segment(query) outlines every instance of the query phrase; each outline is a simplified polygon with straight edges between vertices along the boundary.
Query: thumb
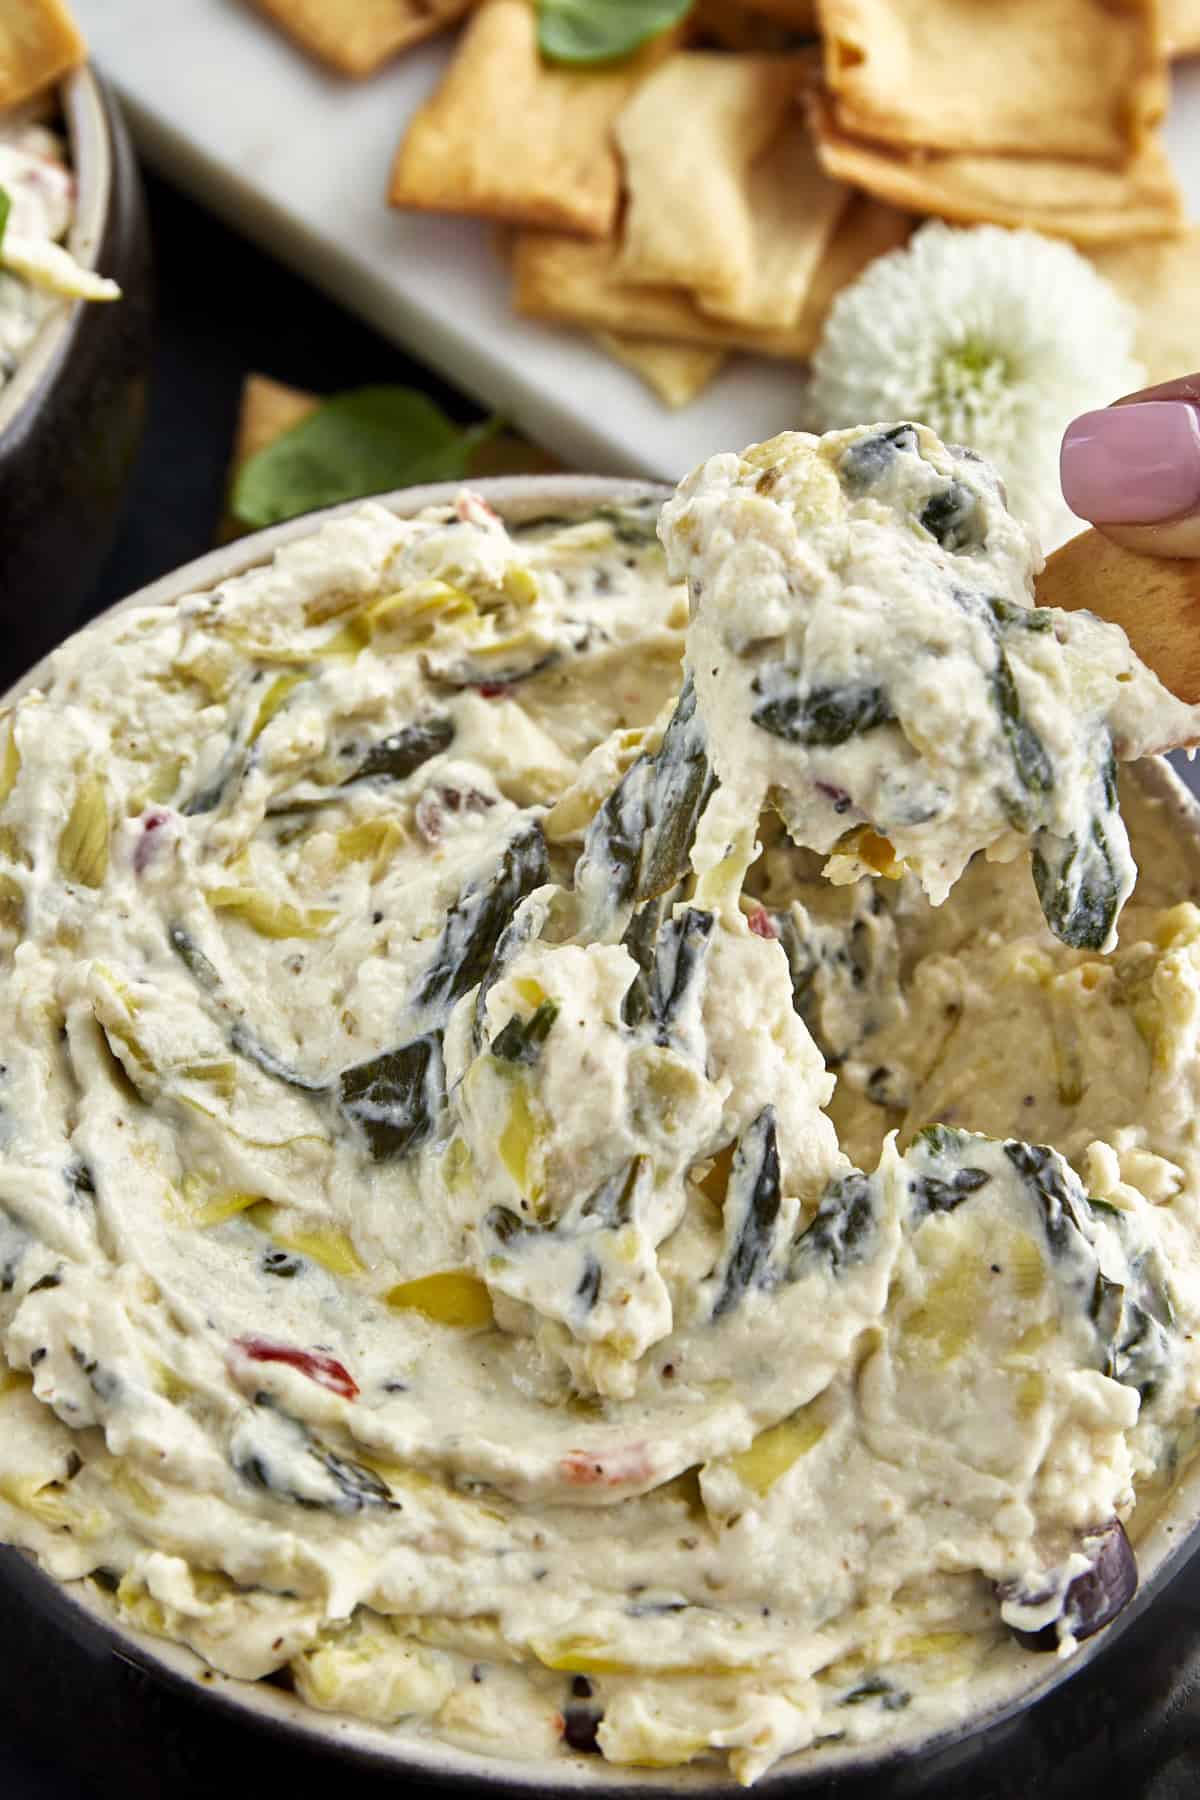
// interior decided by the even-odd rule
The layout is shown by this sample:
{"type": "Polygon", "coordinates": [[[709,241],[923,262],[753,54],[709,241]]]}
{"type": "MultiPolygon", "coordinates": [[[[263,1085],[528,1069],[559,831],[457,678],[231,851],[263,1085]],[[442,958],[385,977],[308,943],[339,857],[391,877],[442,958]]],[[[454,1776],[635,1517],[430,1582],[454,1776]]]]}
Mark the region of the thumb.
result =
{"type": "Polygon", "coordinates": [[[1200,557],[1200,372],[1129,395],[1110,407],[1081,415],[1066,428],[1060,455],[1060,474],[1064,496],[1071,511],[1097,526],[1110,539],[1142,554],[1181,558],[1200,557]]]}

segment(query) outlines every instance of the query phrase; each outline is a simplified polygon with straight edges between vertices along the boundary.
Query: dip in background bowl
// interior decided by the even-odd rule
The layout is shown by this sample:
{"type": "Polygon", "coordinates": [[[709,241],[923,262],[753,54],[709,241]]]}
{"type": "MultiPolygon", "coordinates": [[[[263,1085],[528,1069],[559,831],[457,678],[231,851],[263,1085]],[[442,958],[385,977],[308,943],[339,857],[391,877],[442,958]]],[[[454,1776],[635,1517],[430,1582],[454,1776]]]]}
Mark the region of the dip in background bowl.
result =
{"type": "Polygon", "coordinates": [[[87,64],[68,75],[58,89],[62,131],[77,187],[75,211],[66,245],[81,264],[116,280],[123,294],[115,304],[61,301],[47,316],[0,395],[0,680],[9,681],[67,631],[108,547],[138,445],[143,421],[150,350],[150,251],[140,180],[125,126],[110,90],[87,64]]]}

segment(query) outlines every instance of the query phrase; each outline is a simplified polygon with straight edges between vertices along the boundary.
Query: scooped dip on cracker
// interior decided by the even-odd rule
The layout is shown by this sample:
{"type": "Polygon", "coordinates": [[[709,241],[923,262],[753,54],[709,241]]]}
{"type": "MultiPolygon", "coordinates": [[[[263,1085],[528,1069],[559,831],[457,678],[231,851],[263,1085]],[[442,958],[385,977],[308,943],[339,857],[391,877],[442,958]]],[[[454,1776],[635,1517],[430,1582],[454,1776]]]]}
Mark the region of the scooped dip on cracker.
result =
{"type": "Polygon", "coordinates": [[[631,1769],[700,1761],[750,1783],[780,1758],[833,1739],[869,1745],[954,1724],[1027,1677],[1031,1647],[1066,1655],[1118,1614],[1136,1588],[1136,1509],[1187,1457],[1200,1390],[1200,1168],[1192,1129],[1200,1022],[1199,852],[1173,836],[1165,803],[1135,777],[1114,797],[1111,753],[1133,754],[1154,680],[1107,629],[1031,608],[1034,552],[987,468],[909,424],[772,443],[696,471],[657,521],[651,503],[507,526],[477,494],[403,522],[375,504],[314,528],[257,569],[172,605],[121,611],[72,639],[0,722],[0,987],[13,1027],[0,1082],[0,1530],[60,1578],[102,1580],[123,1619],[248,1680],[285,1668],[308,1704],[508,1757],[600,1756],[631,1769]],[[1108,853],[1102,926],[1065,930],[1080,912],[1028,864],[1098,821],[1108,853]]]}

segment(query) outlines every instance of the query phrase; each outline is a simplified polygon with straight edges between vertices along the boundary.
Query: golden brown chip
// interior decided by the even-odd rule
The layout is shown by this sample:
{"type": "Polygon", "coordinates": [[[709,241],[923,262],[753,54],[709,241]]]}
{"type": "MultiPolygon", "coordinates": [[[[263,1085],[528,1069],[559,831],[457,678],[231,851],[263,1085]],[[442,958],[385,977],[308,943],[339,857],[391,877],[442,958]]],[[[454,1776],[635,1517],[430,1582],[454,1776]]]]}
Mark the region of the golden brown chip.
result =
{"type": "Polygon", "coordinates": [[[830,179],[822,170],[804,114],[795,110],[776,139],[750,170],[745,192],[750,222],[751,259],[747,270],[731,271],[725,285],[697,293],[701,308],[717,316],[762,327],[787,326],[796,319],[853,191],[844,184],[830,179]]]}
{"type": "Polygon", "coordinates": [[[913,223],[903,215],[864,196],[855,196],[838,225],[795,323],[781,330],[764,330],[717,319],[701,310],[685,291],[664,286],[641,286],[624,281],[618,266],[618,250],[614,241],[584,242],[562,234],[526,233],[517,238],[513,256],[514,303],[519,313],[623,334],[750,351],[786,358],[804,358],[816,345],[832,295],[877,255],[905,241],[913,223]]]}
{"type": "Polygon", "coordinates": [[[1200,0],[1162,0],[1162,24],[1167,53],[1171,58],[1200,54],[1200,0]]]}
{"type": "MultiPolygon", "coordinates": [[[[672,55],[637,91],[618,117],[614,128],[627,194],[620,264],[625,279],[640,284],[684,287],[723,316],[755,318],[742,307],[758,299],[757,265],[762,247],[756,240],[752,168],[784,128],[809,69],[804,59],[695,51],[672,55]]],[[[817,255],[832,221],[832,187],[812,156],[806,192],[797,197],[799,209],[813,202],[817,255]]],[[[796,156],[775,161],[759,185],[770,205],[775,198],[774,168],[784,179],[796,156]]],[[[798,310],[795,293],[777,300],[765,323],[786,323],[798,310]]]]}
{"type": "Polygon", "coordinates": [[[841,130],[892,144],[968,153],[1004,152],[1094,160],[1118,166],[1141,146],[1166,113],[1167,84],[1157,0],[819,0],[827,84],[836,97],[836,118],[841,130]]]}
{"type": "Polygon", "coordinates": [[[594,333],[597,343],[624,366],[639,376],[669,408],[678,409],[686,405],[709,384],[725,361],[724,351],[699,345],[628,336],[607,332],[594,333]]]}
{"type": "Polygon", "coordinates": [[[544,64],[538,52],[535,13],[529,0],[487,0],[471,19],[438,91],[415,113],[393,165],[389,199],[397,207],[481,215],[523,225],[545,226],[600,237],[612,230],[619,197],[618,163],[610,138],[612,122],[635,88],[675,44],[668,33],[616,67],[582,70],[544,64]]]}
{"type": "Polygon", "coordinates": [[[0,0],[0,109],[10,107],[43,90],[86,59],[86,45],[70,13],[61,0],[0,0]]]}
{"type": "Polygon", "coordinates": [[[1172,240],[1138,242],[1094,251],[1091,258],[1097,268],[1139,312],[1136,354],[1145,367],[1147,385],[1159,383],[1200,368],[1200,226],[1194,226],[1185,236],[1172,240]]]}
{"type": "Polygon", "coordinates": [[[352,77],[366,77],[399,52],[450,25],[466,11],[473,0],[252,0],[252,4],[278,24],[301,48],[337,72],[352,77]]]}
{"type": "Polygon", "coordinates": [[[908,211],[932,213],[957,222],[991,222],[1014,227],[1027,227],[1087,245],[1178,234],[1184,223],[1183,199],[1160,140],[1152,137],[1125,169],[1115,170],[1096,163],[1049,158],[908,152],[846,134],[835,125],[827,99],[814,102],[814,124],[821,161],[828,173],[908,211]]]}
{"type": "Polygon", "coordinates": [[[815,271],[795,326],[797,337],[806,338],[813,348],[819,340],[830,308],[838,293],[856,279],[875,259],[906,244],[917,222],[913,216],[862,193],[853,193],[815,271]]]}

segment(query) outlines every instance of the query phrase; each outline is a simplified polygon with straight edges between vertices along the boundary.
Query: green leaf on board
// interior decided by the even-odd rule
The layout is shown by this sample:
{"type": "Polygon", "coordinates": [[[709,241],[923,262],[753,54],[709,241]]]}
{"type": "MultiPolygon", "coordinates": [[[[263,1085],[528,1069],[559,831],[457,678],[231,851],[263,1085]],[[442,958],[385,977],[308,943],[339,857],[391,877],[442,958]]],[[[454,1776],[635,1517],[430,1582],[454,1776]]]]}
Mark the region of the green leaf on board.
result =
{"type": "Polygon", "coordinates": [[[680,21],[691,9],[693,0],[538,0],[538,42],[543,57],[556,63],[589,65],[609,62],[627,55],[680,21]]]}
{"type": "Polygon", "coordinates": [[[241,523],[252,528],[270,525],[328,505],[418,483],[463,479],[468,473],[473,452],[501,429],[498,418],[465,429],[453,423],[431,399],[415,390],[381,384],[334,395],[251,458],[240,469],[233,487],[232,512],[241,523]]]}

